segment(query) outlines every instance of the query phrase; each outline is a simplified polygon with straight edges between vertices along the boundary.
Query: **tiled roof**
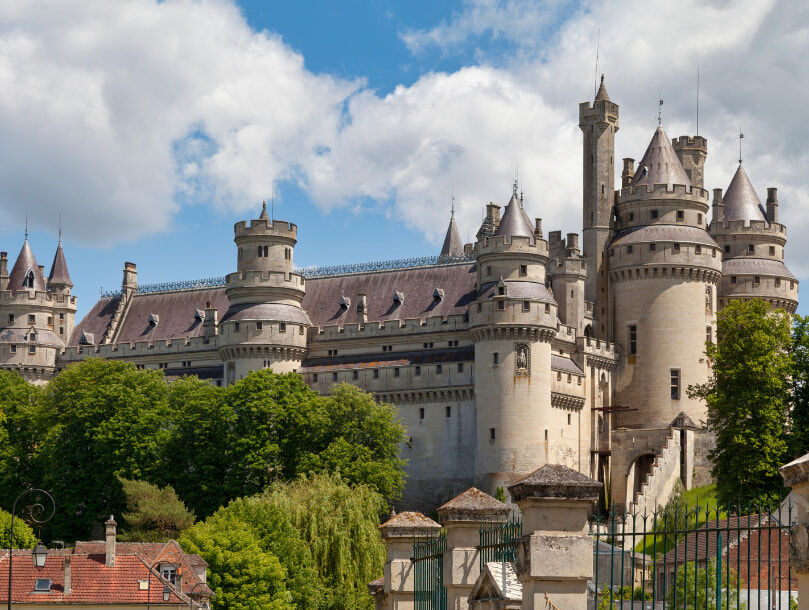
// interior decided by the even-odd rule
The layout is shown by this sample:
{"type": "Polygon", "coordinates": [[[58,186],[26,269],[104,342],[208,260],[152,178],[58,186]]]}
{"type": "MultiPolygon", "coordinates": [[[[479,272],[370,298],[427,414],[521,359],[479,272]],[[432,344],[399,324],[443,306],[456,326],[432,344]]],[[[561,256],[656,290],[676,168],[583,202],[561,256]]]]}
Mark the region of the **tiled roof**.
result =
{"type": "Polygon", "coordinates": [[[615,246],[626,244],[664,242],[691,243],[719,248],[718,244],[714,240],[704,229],[688,226],[659,224],[655,225],[641,226],[622,229],[615,236],[610,245],[615,246]]]}
{"type": "Polygon", "coordinates": [[[14,293],[27,289],[24,285],[25,277],[29,270],[33,272],[34,278],[33,290],[44,292],[46,288],[44,276],[38,265],[27,239],[26,239],[9,276],[8,287],[14,293]]]}
{"type": "Polygon", "coordinates": [[[582,369],[578,367],[578,365],[570,359],[559,355],[551,355],[551,370],[565,372],[580,375],[584,375],[582,369]]]}
{"type": "Polygon", "coordinates": [[[739,165],[722,199],[723,206],[722,217],[725,221],[742,220],[746,221],[755,220],[764,221],[766,217],[760,200],[744,169],[739,165]]]}
{"type": "Polygon", "coordinates": [[[723,275],[765,275],[791,279],[793,280],[797,279],[788,269],[783,262],[769,259],[760,259],[739,257],[725,260],[723,262],[723,275]]]}
{"type": "Polygon", "coordinates": [[[677,184],[692,186],[682,164],[676,154],[671,143],[662,126],[658,126],[643,157],[638,166],[631,183],[632,186],[664,184],[670,185],[677,184]]]}

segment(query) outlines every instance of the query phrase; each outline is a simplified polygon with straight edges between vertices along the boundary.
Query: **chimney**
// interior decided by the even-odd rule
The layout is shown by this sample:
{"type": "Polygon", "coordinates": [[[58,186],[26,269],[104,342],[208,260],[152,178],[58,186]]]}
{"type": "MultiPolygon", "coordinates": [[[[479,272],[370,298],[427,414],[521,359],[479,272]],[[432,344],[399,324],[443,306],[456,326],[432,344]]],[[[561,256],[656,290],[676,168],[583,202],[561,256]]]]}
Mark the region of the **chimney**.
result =
{"type": "Polygon", "coordinates": [[[714,195],[712,205],[712,222],[723,222],[723,206],[724,208],[722,189],[720,188],[714,188],[713,193],[714,195]]]}
{"type": "Polygon", "coordinates": [[[0,290],[4,290],[7,288],[8,280],[8,261],[7,252],[0,252],[0,290]]]}
{"type": "Polygon", "coordinates": [[[542,228],[542,219],[540,218],[536,218],[535,221],[535,229],[534,233],[536,238],[541,238],[543,237],[542,228]]]}
{"type": "Polygon", "coordinates": [[[68,595],[72,593],[71,572],[71,560],[68,555],[64,560],[64,585],[63,594],[68,595]]]}
{"type": "Polygon", "coordinates": [[[41,275],[42,274],[44,277],[44,272],[45,268],[44,265],[38,265],[38,267],[41,275]]]}
{"type": "Polygon", "coordinates": [[[622,184],[622,188],[625,188],[629,186],[634,175],[634,159],[630,158],[623,158],[622,184]]]}
{"type": "Polygon", "coordinates": [[[773,187],[769,187],[767,190],[767,203],[766,201],[767,218],[770,223],[778,223],[778,209],[777,188],[773,187]]]}
{"type": "Polygon", "coordinates": [[[211,302],[207,301],[206,303],[205,314],[203,322],[203,337],[206,339],[218,335],[218,310],[212,307],[211,302]]]}
{"type": "Polygon", "coordinates": [[[116,543],[117,532],[116,528],[117,524],[112,515],[105,523],[105,567],[115,567],[116,543]]]}
{"type": "Polygon", "coordinates": [[[566,242],[567,244],[567,252],[568,256],[574,256],[579,254],[579,235],[576,233],[568,233],[566,242]]]}
{"type": "Polygon", "coordinates": [[[367,309],[367,298],[366,294],[362,293],[358,293],[357,312],[358,320],[363,324],[367,322],[368,318],[367,309]]]}
{"type": "Polygon", "coordinates": [[[137,272],[135,263],[129,262],[125,262],[125,266],[123,272],[122,293],[123,297],[127,300],[136,293],[138,285],[137,280],[137,272]]]}

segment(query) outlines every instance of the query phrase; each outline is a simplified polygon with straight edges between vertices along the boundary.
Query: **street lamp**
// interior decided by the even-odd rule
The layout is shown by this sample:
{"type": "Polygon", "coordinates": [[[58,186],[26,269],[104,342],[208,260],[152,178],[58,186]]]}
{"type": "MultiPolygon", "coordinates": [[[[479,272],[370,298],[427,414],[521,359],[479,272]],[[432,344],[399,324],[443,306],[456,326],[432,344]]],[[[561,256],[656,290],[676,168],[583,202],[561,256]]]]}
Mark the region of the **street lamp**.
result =
{"type": "MultiPolygon", "coordinates": [[[[51,519],[55,513],[55,503],[51,494],[44,490],[37,488],[30,488],[20,493],[14,501],[11,513],[11,526],[10,531],[9,554],[8,597],[8,610],[12,610],[12,588],[13,564],[14,521],[18,503],[20,499],[29,494],[40,494],[45,496],[51,503],[51,512],[44,518],[41,516],[46,514],[46,508],[40,502],[36,502],[27,508],[30,521],[36,524],[41,524],[45,523],[51,519]]],[[[47,550],[40,542],[33,551],[33,559],[35,567],[40,568],[44,567],[47,557],[47,550]]]]}
{"type": "MultiPolygon", "coordinates": [[[[193,610],[194,606],[194,602],[192,598],[191,599],[191,594],[195,589],[199,587],[206,586],[207,583],[202,582],[198,582],[192,586],[189,590],[184,592],[189,598],[189,610],[193,610]]],[[[195,607],[202,608],[202,605],[199,604],[195,607]]]]}
{"type": "MultiPolygon", "coordinates": [[[[147,586],[147,610],[151,609],[150,608],[151,579],[153,568],[160,562],[154,562],[149,568],[147,586]]],[[[162,601],[169,601],[171,593],[171,588],[167,585],[165,585],[162,592],[162,601]]]]}

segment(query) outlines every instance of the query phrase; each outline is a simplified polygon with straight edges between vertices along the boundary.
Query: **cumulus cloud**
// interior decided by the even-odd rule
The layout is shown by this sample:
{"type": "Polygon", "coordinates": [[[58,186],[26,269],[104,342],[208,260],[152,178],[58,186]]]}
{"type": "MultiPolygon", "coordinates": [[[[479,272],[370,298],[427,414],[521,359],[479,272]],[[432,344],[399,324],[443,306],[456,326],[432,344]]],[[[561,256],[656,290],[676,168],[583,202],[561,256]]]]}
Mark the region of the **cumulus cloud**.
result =
{"type": "Polygon", "coordinates": [[[695,133],[697,65],[701,73],[700,134],[710,138],[706,185],[726,187],[736,166],[739,122],[745,133],[745,166],[761,194],[769,184],[781,187],[782,218],[790,227],[789,264],[798,274],[809,275],[809,241],[794,238],[809,228],[809,180],[805,176],[809,127],[803,119],[809,71],[803,59],[809,52],[809,4],[782,0],[739,0],[728,2],[619,0],[615,1],[468,0],[452,18],[428,30],[403,32],[403,41],[422,58],[476,47],[476,63],[452,73],[428,73],[382,97],[358,83],[308,71],[301,56],[274,33],[252,31],[234,5],[224,0],[131,0],[109,3],[63,0],[51,3],[10,0],[0,4],[0,216],[20,218],[25,207],[41,219],[59,208],[74,212],[73,236],[98,241],[143,235],[167,228],[178,206],[201,202],[241,211],[267,195],[276,180],[294,180],[323,211],[368,201],[439,243],[447,223],[450,191],[454,184],[462,236],[474,235],[486,201],[506,203],[517,164],[529,214],[543,217],[545,229],[579,230],[581,214],[581,147],[577,124],[577,102],[592,99],[596,32],[600,29],[600,57],[610,95],[622,108],[616,155],[640,158],[656,125],[657,96],[664,96],[664,124],[670,136],[695,133]]]}

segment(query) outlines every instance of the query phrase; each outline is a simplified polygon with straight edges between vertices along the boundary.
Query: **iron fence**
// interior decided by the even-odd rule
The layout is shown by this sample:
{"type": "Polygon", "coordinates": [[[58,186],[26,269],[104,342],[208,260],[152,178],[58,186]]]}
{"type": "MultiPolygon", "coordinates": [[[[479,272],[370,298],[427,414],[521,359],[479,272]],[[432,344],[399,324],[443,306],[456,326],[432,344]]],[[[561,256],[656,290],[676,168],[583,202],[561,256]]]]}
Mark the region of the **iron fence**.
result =
{"type": "Polygon", "coordinates": [[[414,567],[414,610],[447,610],[447,593],[443,581],[443,555],[446,549],[446,537],[443,533],[438,536],[418,539],[414,543],[412,560],[414,567]]]}
{"type": "Polygon", "coordinates": [[[481,526],[479,530],[480,542],[478,548],[477,546],[481,571],[487,562],[516,562],[516,556],[517,546],[522,535],[522,523],[518,517],[513,517],[505,522],[494,522],[481,526]]]}
{"type": "Polygon", "coordinates": [[[594,576],[589,607],[598,610],[621,608],[665,610],[671,609],[790,610],[797,596],[797,582],[792,580],[789,568],[789,528],[792,521],[791,500],[779,503],[753,503],[731,512],[709,506],[688,507],[680,506],[647,514],[611,515],[591,522],[591,534],[594,539],[594,576]]]}

